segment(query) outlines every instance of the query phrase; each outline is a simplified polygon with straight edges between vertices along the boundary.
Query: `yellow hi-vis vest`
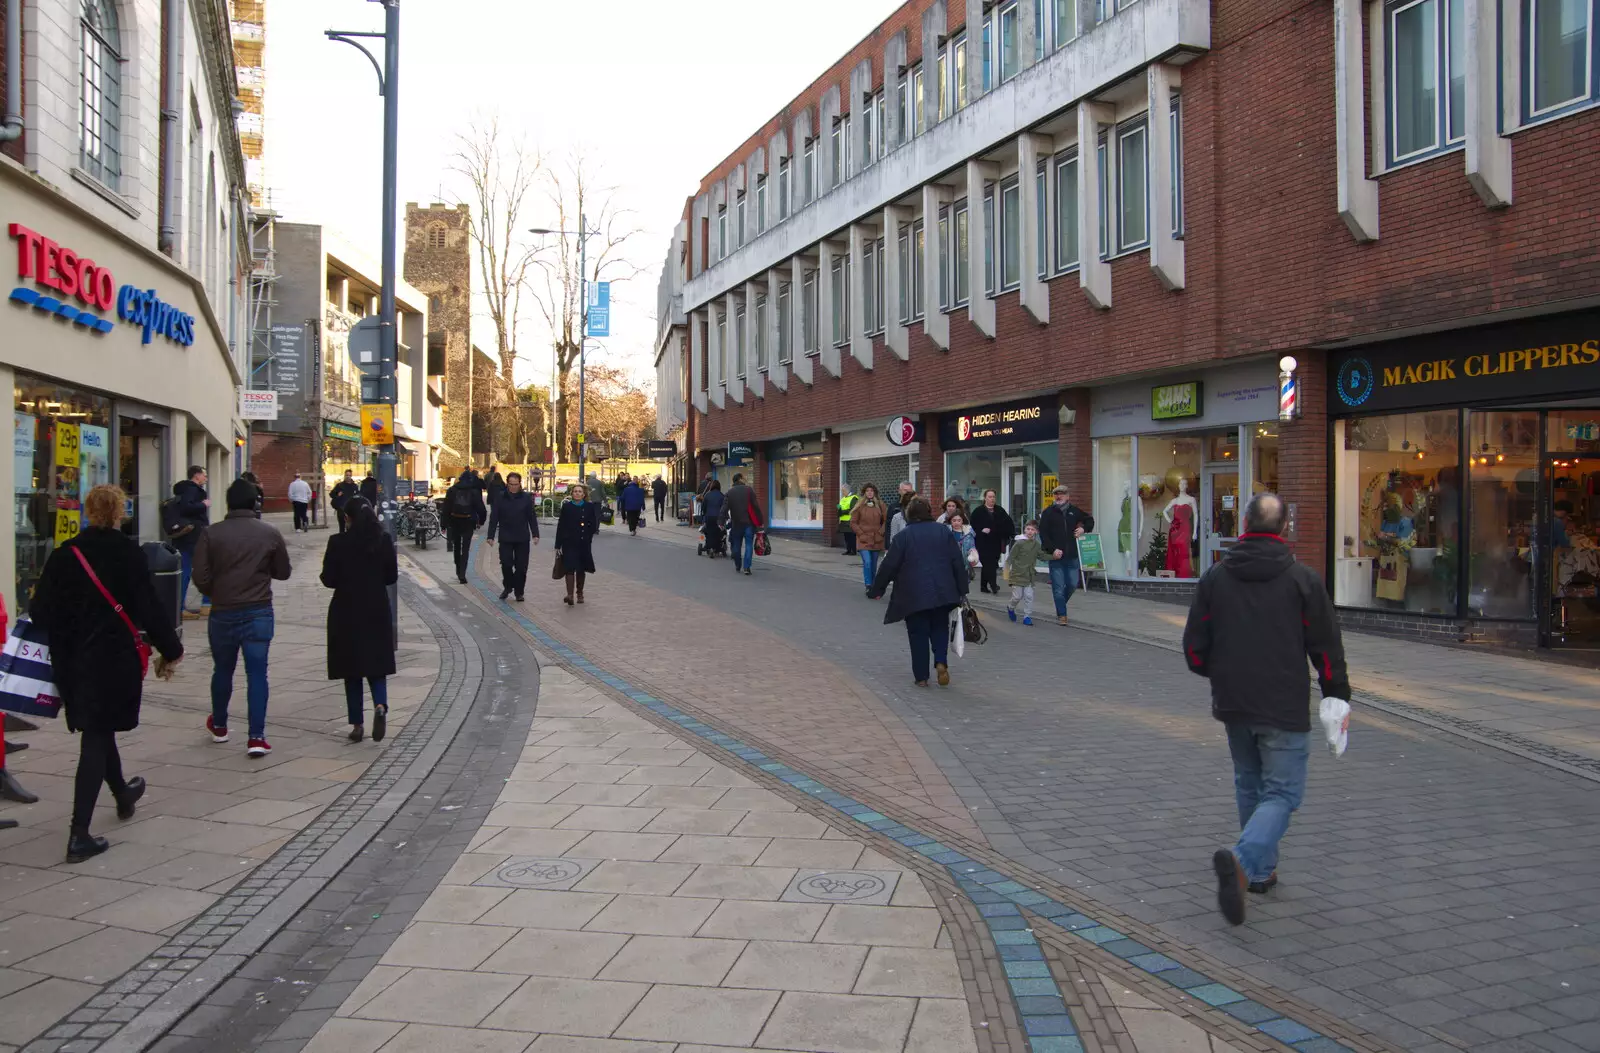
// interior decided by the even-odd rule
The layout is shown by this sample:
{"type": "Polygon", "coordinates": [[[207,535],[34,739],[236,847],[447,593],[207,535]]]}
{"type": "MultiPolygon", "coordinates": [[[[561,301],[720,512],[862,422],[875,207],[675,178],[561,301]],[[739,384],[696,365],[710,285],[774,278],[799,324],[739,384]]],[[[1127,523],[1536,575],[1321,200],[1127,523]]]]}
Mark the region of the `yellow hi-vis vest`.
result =
{"type": "Polygon", "coordinates": [[[839,521],[841,524],[849,522],[854,507],[859,500],[859,496],[852,493],[841,499],[838,506],[839,513],[839,521]]]}

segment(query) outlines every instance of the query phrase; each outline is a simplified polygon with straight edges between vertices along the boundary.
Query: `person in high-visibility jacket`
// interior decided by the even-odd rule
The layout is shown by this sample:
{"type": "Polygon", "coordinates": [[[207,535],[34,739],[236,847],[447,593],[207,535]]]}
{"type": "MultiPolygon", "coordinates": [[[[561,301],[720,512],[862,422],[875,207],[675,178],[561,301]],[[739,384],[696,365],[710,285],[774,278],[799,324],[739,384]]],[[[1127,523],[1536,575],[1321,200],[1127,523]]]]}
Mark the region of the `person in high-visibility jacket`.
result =
{"type": "Polygon", "coordinates": [[[852,557],[857,555],[857,539],[851,524],[851,514],[860,497],[857,493],[847,491],[838,503],[839,523],[845,545],[844,556],[852,557]]]}

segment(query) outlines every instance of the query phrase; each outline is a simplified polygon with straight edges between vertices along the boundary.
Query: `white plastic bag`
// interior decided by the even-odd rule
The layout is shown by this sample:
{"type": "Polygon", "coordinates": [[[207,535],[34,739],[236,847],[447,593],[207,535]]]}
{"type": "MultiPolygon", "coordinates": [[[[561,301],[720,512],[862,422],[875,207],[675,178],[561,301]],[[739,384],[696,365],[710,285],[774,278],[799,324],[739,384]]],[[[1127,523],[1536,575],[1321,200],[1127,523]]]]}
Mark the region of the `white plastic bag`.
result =
{"type": "Polygon", "coordinates": [[[1342,756],[1348,745],[1348,733],[1351,708],[1348,702],[1335,697],[1323,697],[1320,707],[1320,718],[1330,751],[1336,756],[1342,756]]]}
{"type": "Polygon", "coordinates": [[[965,636],[961,622],[961,607],[956,607],[951,612],[949,620],[950,645],[957,657],[964,657],[965,636]]]}

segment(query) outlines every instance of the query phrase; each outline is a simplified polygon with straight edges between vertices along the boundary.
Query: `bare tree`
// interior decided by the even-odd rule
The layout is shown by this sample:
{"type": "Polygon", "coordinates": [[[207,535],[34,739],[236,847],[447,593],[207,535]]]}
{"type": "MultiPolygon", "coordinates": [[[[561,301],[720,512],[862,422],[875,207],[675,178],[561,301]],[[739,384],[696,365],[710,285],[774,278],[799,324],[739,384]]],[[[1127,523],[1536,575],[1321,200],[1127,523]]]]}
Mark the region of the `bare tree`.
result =
{"type": "MultiPolygon", "coordinates": [[[[641,234],[630,212],[615,203],[616,187],[602,184],[599,165],[579,149],[562,165],[541,170],[545,193],[555,215],[554,228],[576,235],[586,224],[588,237],[586,268],[588,281],[626,282],[644,272],[625,256],[630,242],[641,234]]],[[[572,404],[576,397],[574,372],[580,357],[580,334],[584,325],[579,236],[561,236],[535,256],[539,274],[532,293],[550,329],[554,348],[558,395],[554,416],[554,448],[562,458],[575,452],[569,442],[572,431],[572,404]]]]}
{"type": "Polygon", "coordinates": [[[490,317],[496,330],[498,356],[503,382],[513,384],[522,296],[528,288],[535,255],[525,236],[525,228],[542,167],[541,157],[520,137],[502,137],[497,115],[480,122],[470,123],[466,132],[458,135],[452,170],[467,181],[473,198],[470,231],[477,255],[490,317]]]}

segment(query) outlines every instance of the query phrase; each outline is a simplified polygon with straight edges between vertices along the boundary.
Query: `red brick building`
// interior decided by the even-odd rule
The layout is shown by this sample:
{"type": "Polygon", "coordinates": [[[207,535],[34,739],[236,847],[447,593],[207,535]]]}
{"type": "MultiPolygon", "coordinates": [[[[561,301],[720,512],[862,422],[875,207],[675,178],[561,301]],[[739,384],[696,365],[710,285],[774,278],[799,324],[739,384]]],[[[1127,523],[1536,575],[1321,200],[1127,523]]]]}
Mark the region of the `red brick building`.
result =
{"type": "Polygon", "coordinates": [[[925,495],[976,500],[991,487],[1018,516],[1037,512],[1057,478],[1096,516],[1113,588],[1178,595],[1233,542],[1252,492],[1274,489],[1290,504],[1297,556],[1323,572],[1347,622],[1410,632],[1600,646],[1600,311],[1600,71],[1593,5],[1558,11],[1544,0],[1297,3],[1193,0],[964,2],[911,0],[707,175],[688,203],[663,286],[662,391],[682,399],[696,470],[753,475],[778,527],[834,538],[840,488],[912,479],[925,495]],[[1293,359],[1299,416],[1278,419],[1283,360],[1293,359]],[[921,440],[899,449],[884,434],[891,417],[920,421],[921,440]]]}

